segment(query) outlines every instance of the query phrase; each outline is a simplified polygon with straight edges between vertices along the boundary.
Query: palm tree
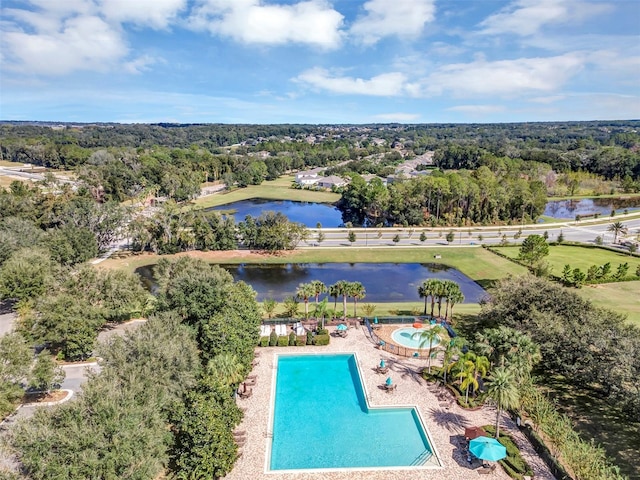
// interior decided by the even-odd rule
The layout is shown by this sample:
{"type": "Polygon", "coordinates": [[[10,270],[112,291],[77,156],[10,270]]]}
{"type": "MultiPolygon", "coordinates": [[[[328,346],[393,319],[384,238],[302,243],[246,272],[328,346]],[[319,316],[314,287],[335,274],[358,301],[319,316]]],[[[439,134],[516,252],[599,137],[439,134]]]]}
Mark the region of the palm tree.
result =
{"type": "Polygon", "coordinates": [[[270,299],[265,299],[263,303],[262,308],[267,315],[267,316],[270,320],[273,316],[273,314],[277,305],[277,300],[273,299],[268,298],[270,299]]]}
{"type": "Polygon", "coordinates": [[[300,283],[296,291],[296,297],[303,300],[304,303],[305,319],[308,319],[308,306],[309,298],[315,295],[315,290],[314,286],[310,283],[300,283]]]}
{"type": "Polygon", "coordinates": [[[614,234],[614,239],[613,243],[616,243],[618,235],[623,234],[621,235],[626,235],[628,231],[628,228],[621,223],[623,222],[618,221],[614,223],[613,223],[608,227],[607,231],[615,233],[614,234]]]}
{"type": "Polygon", "coordinates": [[[218,380],[225,385],[229,386],[239,384],[244,378],[244,367],[235,355],[230,353],[223,353],[215,356],[208,361],[207,368],[207,374],[213,378],[218,380]]]}
{"type": "Polygon", "coordinates": [[[431,294],[437,296],[438,310],[438,317],[441,317],[441,309],[442,299],[446,297],[447,293],[447,288],[446,284],[442,281],[438,280],[435,284],[434,292],[431,294]]]}
{"type": "Polygon", "coordinates": [[[354,301],[354,317],[357,317],[357,303],[359,299],[364,299],[366,296],[366,290],[362,283],[358,282],[351,282],[349,289],[350,291],[350,295],[354,301]]]}
{"type": "Polygon", "coordinates": [[[327,312],[327,309],[328,299],[325,297],[318,305],[316,309],[316,320],[319,315],[321,319],[321,328],[324,329],[324,324],[325,316],[327,312]]]}
{"type": "Polygon", "coordinates": [[[424,298],[424,310],[423,315],[426,316],[427,312],[427,300],[429,296],[429,294],[427,288],[427,282],[423,281],[421,285],[419,285],[418,289],[418,293],[420,298],[424,298]]]}
{"type": "Polygon", "coordinates": [[[444,383],[447,384],[447,373],[453,364],[452,362],[454,355],[459,355],[464,344],[464,340],[460,337],[456,336],[449,341],[446,346],[444,352],[443,361],[443,365],[444,383]]]}
{"type": "Polygon", "coordinates": [[[327,287],[322,281],[316,280],[314,280],[309,283],[313,286],[316,306],[316,317],[317,319],[318,310],[319,296],[323,293],[327,292],[327,287]]]}
{"type": "Polygon", "coordinates": [[[483,333],[476,336],[477,341],[476,348],[484,355],[488,357],[492,365],[496,365],[500,367],[508,367],[515,371],[518,378],[527,378],[533,367],[541,358],[539,346],[526,334],[512,328],[502,326],[497,328],[485,330],[483,333]]]}
{"type": "Polygon", "coordinates": [[[340,295],[343,297],[343,319],[347,320],[346,319],[347,313],[347,298],[349,295],[349,288],[350,282],[344,280],[340,280],[333,285],[336,287],[336,302],[337,300],[337,296],[340,295]]]}
{"type": "Polygon", "coordinates": [[[424,349],[427,345],[428,353],[428,373],[431,374],[431,357],[432,359],[431,351],[434,344],[441,339],[444,332],[445,331],[443,327],[439,325],[436,325],[423,331],[419,336],[419,340],[420,342],[419,347],[424,349]]]}
{"type": "Polygon", "coordinates": [[[339,295],[341,294],[340,291],[341,286],[340,281],[328,287],[328,290],[330,297],[334,298],[334,318],[337,311],[337,300],[339,295]]]}
{"type": "Polygon", "coordinates": [[[442,286],[445,300],[446,301],[445,308],[445,319],[449,318],[448,317],[449,307],[451,300],[451,298],[455,295],[456,291],[460,291],[460,286],[455,282],[450,280],[446,280],[442,282],[442,286]]]}
{"type": "Polygon", "coordinates": [[[458,289],[453,291],[450,295],[449,299],[450,307],[450,315],[449,320],[453,322],[453,309],[454,305],[464,302],[465,298],[463,293],[462,292],[458,286],[458,289]]]}
{"type": "Polygon", "coordinates": [[[431,297],[431,307],[430,314],[433,319],[435,302],[436,292],[441,284],[441,280],[435,279],[429,279],[423,283],[425,299],[426,303],[426,297],[431,297]]]}
{"type": "Polygon", "coordinates": [[[497,408],[496,421],[496,430],[495,439],[499,438],[500,417],[503,410],[515,408],[519,407],[519,393],[515,379],[515,375],[513,370],[502,367],[497,367],[489,377],[487,393],[488,397],[492,399],[496,404],[497,408]]]}

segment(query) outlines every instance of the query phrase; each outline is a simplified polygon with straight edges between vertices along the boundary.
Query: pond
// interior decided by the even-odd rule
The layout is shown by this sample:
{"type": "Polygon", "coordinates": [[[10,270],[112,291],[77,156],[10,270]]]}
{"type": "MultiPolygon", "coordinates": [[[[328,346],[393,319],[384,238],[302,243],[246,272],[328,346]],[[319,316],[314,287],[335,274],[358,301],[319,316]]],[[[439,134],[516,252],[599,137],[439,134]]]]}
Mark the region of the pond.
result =
{"type": "Polygon", "coordinates": [[[555,218],[561,218],[574,219],[578,215],[583,216],[597,214],[609,216],[614,209],[618,213],[623,213],[625,209],[631,211],[640,209],[640,197],[617,198],[591,198],[576,200],[563,200],[549,201],[546,206],[543,215],[555,218]]]}
{"type": "Polygon", "coordinates": [[[231,213],[234,217],[236,222],[243,221],[247,214],[257,218],[263,212],[269,210],[282,213],[291,221],[301,223],[307,227],[316,228],[318,221],[323,227],[332,228],[343,226],[342,214],[335,206],[328,204],[308,202],[300,202],[284,200],[248,199],[227,204],[220,206],[207,209],[212,210],[231,213]]]}
{"type": "MultiPolygon", "coordinates": [[[[424,302],[418,295],[418,286],[424,281],[430,278],[437,278],[443,280],[452,280],[458,283],[465,297],[465,303],[477,303],[486,296],[486,291],[470,278],[456,269],[438,264],[400,263],[318,263],[296,264],[227,264],[219,265],[231,273],[236,281],[241,280],[252,286],[257,293],[259,302],[269,297],[279,301],[289,296],[293,296],[299,284],[319,280],[328,286],[341,280],[362,282],[366,290],[366,298],[358,303],[377,302],[424,302]]],[[[155,285],[153,278],[153,265],[136,269],[136,273],[142,276],[148,288],[153,289],[155,285]]]]}

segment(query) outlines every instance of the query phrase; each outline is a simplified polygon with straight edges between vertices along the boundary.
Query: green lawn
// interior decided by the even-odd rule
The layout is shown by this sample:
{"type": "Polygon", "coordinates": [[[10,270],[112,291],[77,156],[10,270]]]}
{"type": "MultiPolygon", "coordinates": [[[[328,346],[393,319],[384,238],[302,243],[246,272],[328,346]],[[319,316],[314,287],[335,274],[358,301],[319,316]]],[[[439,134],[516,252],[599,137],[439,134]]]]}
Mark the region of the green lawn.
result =
{"type": "Polygon", "coordinates": [[[340,195],[332,192],[295,189],[290,188],[291,184],[294,180],[294,176],[284,176],[272,181],[266,181],[259,185],[252,185],[245,188],[239,188],[228,192],[216,194],[200,198],[192,202],[199,208],[205,208],[219,206],[237,201],[255,198],[261,198],[275,200],[284,200],[301,201],[321,203],[332,203],[336,202],[340,199],[340,195]]]}
{"type": "Polygon", "coordinates": [[[632,479],[640,479],[640,466],[637,459],[640,448],[640,432],[638,423],[629,422],[623,413],[612,407],[610,403],[597,392],[585,389],[576,389],[575,386],[560,376],[545,375],[543,387],[550,397],[557,400],[560,411],[570,416],[574,423],[574,427],[586,441],[593,440],[603,448],[625,475],[632,479]]]}
{"type": "Polygon", "coordinates": [[[613,310],[622,314],[626,314],[631,322],[640,327],[640,281],[631,281],[594,285],[589,285],[575,291],[585,298],[591,300],[595,305],[613,310]]]}
{"type": "MultiPolygon", "coordinates": [[[[616,252],[602,248],[591,248],[569,245],[555,245],[549,247],[549,255],[544,259],[549,263],[552,268],[552,273],[559,276],[567,263],[573,268],[579,268],[585,272],[592,265],[602,265],[610,261],[613,272],[620,263],[629,263],[629,272],[633,274],[640,263],[640,258],[626,254],[616,252]]],[[[508,247],[497,247],[498,251],[506,255],[511,258],[517,258],[520,246],[510,246],[508,247]]]]}

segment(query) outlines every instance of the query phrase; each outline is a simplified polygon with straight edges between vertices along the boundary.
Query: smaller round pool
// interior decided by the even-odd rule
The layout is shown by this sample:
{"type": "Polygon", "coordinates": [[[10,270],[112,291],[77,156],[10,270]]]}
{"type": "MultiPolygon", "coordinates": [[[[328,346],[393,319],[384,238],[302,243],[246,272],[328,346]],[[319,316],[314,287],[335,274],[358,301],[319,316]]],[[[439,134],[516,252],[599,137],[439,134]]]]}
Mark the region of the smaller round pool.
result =
{"type": "MultiPolygon", "coordinates": [[[[427,330],[426,328],[418,329],[411,327],[396,329],[392,334],[393,341],[400,345],[410,348],[419,349],[421,341],[420,336],[421,333],[427,330]]],[[[438,345],[441,339],[437,338],[431,344],[432,348],[438,345]]],[[[428,343],[422,348],[427,349],[428,347],[428,343]]]]}

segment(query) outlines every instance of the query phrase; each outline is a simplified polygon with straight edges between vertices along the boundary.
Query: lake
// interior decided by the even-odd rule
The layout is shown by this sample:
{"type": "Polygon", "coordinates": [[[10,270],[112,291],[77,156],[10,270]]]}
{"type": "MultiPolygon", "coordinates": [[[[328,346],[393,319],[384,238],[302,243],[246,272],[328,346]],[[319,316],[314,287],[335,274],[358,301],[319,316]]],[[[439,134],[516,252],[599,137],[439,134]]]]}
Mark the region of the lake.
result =
{"type": "Polygon", "coordinates": [[[618,213],[623,213],[625,209],[631,211],[640,209],[640,196],[625,198],[591,198],[576,200],[563,200],[549,201],[546,206],[543,215],[555,218],[561,218],[574,219],[578,215],[592,215],[597,213],[603,216],[609,216],[614,209],[618,213]]]}
{"type": "MultiPolygon", "coordinates": [[[[207,209],[225,212],[231,212],[237,222],[243,221],[246,215],[257,217],[263,212],[269,210],[282,213],[288,217],[290,221],[299,222],[310,228],[315,228],[318,222],[324,227],[328,228],[343,227],[344,225],[341,212],[334,205],[308,202],[299,202],[283,200],[249,199],[207,209]]],[[[640,196],[625,198],[592,198],[576,200],[558,200],[550,201],[546,204],[544,215],[553,218],[560,218],[575,219],[576,215],[592,215],[596,213],[609,216],[613,209],[618,213],[623,213],[625,209],[631,211],[640,209],[640,196]]]]}
{"type": "Polygon", "coordinates": [[[328,204],[308,202],[299,202],[284,200],[248,199],[227,204],[220,206],[207,209],[224,212],[230,212],[234,217],[236,222],[243,221],[247,214],[255,218],[265,211],[269,210],[282,213],[291,221],[301,223],[307,227],[316,228],[318,221],[323,227],[332,228],[343,226],[342,214],[335,206],[328,204]]]}
{"type": "MultiPolygon", "coordinates": [[[[424,302],[418,295],[418,286],[425,280],[432,278],[455,281],[459,284],[465,297],[465,303],[477,303],[486,296],[486,291],[470,278],[456,269],[438,264],[400,263],[318,263],[296,264],[227,264],[219,265],[231,273],[236,281],[241,280],[252,286],[257,293],[259,302],[269,297],[281,302],[286,297],[294,295],[299,284],[319,280],[328,286],[341,280],[362,282],[366,290],[365,302],[424,302]]],[[[136,268],[136,273],[142,276],[148,288],[153,288],[155,284],[152,271],[153,266],[136,268]]]]}

